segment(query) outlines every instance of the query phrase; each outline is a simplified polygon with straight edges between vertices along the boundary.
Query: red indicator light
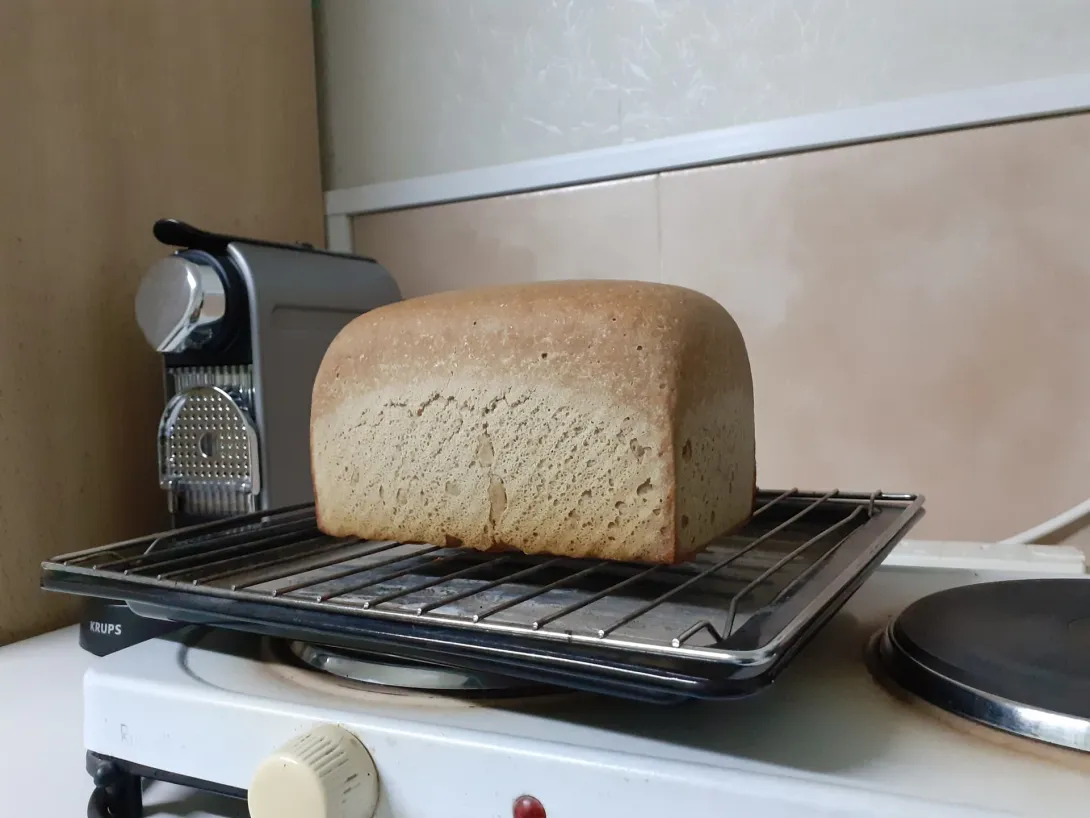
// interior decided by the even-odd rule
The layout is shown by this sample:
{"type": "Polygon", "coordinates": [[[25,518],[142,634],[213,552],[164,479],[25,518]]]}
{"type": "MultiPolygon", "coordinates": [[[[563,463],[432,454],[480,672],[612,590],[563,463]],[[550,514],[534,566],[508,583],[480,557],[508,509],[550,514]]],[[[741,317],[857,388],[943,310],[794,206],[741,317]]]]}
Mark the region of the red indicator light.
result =
{"type": "Polygon", "coordinates": [[[541,802],[532,796],[524,795],[516,799],[513,806],[513,818],[546,818],[546,812],[541,802]]]}

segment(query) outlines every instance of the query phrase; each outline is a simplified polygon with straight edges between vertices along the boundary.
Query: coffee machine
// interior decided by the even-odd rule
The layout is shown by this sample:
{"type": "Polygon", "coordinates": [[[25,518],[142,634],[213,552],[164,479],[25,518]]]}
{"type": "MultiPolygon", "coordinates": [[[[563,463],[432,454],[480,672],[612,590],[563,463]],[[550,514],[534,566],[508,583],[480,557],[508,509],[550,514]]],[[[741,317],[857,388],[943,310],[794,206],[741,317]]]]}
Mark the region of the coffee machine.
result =
{"type": "MultiPolygon", "coordinates": [[[[141,282],[136,298],[136,319],[148,343],[162,355],[166,404],[158,428],[158,470],[175,528],[252,512],[309,502],[312,498],[309,456],[310,391],[322,358],[331,340],[353,317],[401,298],[393,277],[373,259],[324,251],[305,244],[285,244],[208,232],[176,220],[159,220],[154,227],[155,238],[175,251],[153,264],[141,282]]],[[[81,645],[99,656],[157,634],[156,621],[135,617],[124,605],[94,604],[81,629],[81,645]]]]}

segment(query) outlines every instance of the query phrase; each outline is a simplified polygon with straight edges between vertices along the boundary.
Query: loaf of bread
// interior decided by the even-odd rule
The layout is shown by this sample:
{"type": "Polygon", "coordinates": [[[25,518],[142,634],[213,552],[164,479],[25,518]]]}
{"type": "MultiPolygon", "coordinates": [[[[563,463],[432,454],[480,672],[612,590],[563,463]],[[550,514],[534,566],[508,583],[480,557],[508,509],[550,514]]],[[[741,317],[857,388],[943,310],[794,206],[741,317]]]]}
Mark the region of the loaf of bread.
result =
{"type": "Polygon", "coordinates": [[[654,563],[684,561],[713,538],[744,523],[751,514],[755,491],[753,394],[749,361],[741,333],[731,316],[714,300],[682,287],[627,281],[564,281],[447,292],[387,305],[356,318],[337,336],[324,357],[314,385],[311,424],[312,469],[319,527],[330,535],[654,563]]]}

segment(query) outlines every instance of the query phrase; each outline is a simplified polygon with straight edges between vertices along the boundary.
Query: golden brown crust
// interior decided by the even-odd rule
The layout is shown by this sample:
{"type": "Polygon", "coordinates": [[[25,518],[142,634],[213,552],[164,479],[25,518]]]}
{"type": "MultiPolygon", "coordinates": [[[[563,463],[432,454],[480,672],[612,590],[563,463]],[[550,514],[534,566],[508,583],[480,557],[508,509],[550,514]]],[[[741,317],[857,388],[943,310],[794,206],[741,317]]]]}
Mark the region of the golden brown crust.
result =
{"type": "Polygon", "coordinates": [[[455,370],[483,366],[492,371],[504,367],[531,368],[542,353],[552,358],[550,377],[565,385],[584,386],[588,380],[609,389],[619,403],[647,399],[646,386],[633,376],[641,371],[661,371],[668,379],[661,385],[663,409],[674,408],[677,384],[669,379],[672,370],[653,367],[656,360],[678,359],[683,338],[679,330],[690,325],[693,304],[723,310],[716,302],[690,289],[669,285],[622,281],[560,281],[521,285],[508,285],[440,293],[385,305],[353,320],[335,337],[322,362],[313,390],[312,419],[320,419],[341,394],[337,381],[349,382],[353,390],[368,390],[393,377],[414,375],[421,359],[455,370]],[[481,350],[471,343],[488,322],[491,336],[500,328],[509,331],[513,343],[501,350],[488,350],[487,360],[480,361],[481,350]],[[558,315],[555,333],[530,338],[522,328],[537,326],[536,317],[545,314],[558,315]],[[592,346],[605,355],[589,359],[585,351],[592,346]],[[624,344],[630,334],[634,342],[624,344]]]}
{"type": "MultiPolygon", "coordinates": [[[[506,547],[528,552],[672,562],[689,557],[692,548],[680,546],[678,508],[677,437],[679,409],[707,391],[708,380],[723,377],[723,356],[716,345],[742,344],[735,325],[719,304],[695,291],[669,285],[612,281],[564,281],[443,293],[384,306],[354,320],[331,343],[315,380],[312,404],[312,461],[319,526],[328,533],[386,539],[415,538],[441,546],[456,543],[486,551],[506,547]],[[454,447],[450,497],[425,480],[418,495],[405,494],[406,504],[433,503],[427,522],[414,521],[415,531],[405,532],[405,516],[379,488],[344,489],[356,468],[335,449],[350,437],[357,461],[398,445],[415,452],[426,448],[418,438],[382,439],[384,424],[396,412],[401,433],[417,417],[431,429],[445,422],[451,430],[443,457],[454,447]],[[508,459],[488,468],[467,447],[467,430],[504,442],[503,456],[511,459],[513,448],[549,448],[549,431],[567,424],[577,437],[588,423],[622,439],[637,480],[629,486],[618,485],[608,507],[618,529],[610,534],[599,509],[578,528],[579,480],[595,487],[594,501],[602,505],[607,463],[600,456],[571,466],[541,460],[535,468],[557,473],[544,483],[536,479],[534,465],[508,459]],[[536,413],[539,441],[504,439],[502,423],[523,402],[536,413]],[[630,494],[654,505],[636,509],[642,516],[632,517],[630,494]],[[542,507],[552,501],[563,515],[542,507]]],[[[432,463],[388,459],[389,485],[408,486],[432,463]]],[[[579,444],[571,435],[558,437],[560,447],[579,444]]]]}

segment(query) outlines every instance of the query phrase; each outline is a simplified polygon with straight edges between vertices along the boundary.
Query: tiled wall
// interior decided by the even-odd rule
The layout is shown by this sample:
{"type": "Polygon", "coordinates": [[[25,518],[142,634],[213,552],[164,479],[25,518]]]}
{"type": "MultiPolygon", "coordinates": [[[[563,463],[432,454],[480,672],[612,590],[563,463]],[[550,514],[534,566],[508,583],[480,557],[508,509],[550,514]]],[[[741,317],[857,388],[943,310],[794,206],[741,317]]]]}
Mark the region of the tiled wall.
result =
{"type": "Polygon", "coordinates": [[[377,256],[396,276],[406,296],[485,283],[577,277],[633,278],[686,284],[719,299],[738,319],[750,348],[756,388],[759,482],[763,486],[921,491],[928,495],[928,513],[914,537],[992,540],[1018,532],[1090,496],[1090,124],[1084,115],[850,147],[582,187],[360,217],[355,222],[356,250],[377,256]]]}
{"type": "Polygon", "coordinates": [[[729,127],[937,94],[1072,75],[1090,70],[1090,4],[1079,0],[872,0],[777,0],[770,2],[687,0],[513,2],[509,0],[326,0],[315,2],[326,188],[347,188],[611,147],[729,127]]]}

